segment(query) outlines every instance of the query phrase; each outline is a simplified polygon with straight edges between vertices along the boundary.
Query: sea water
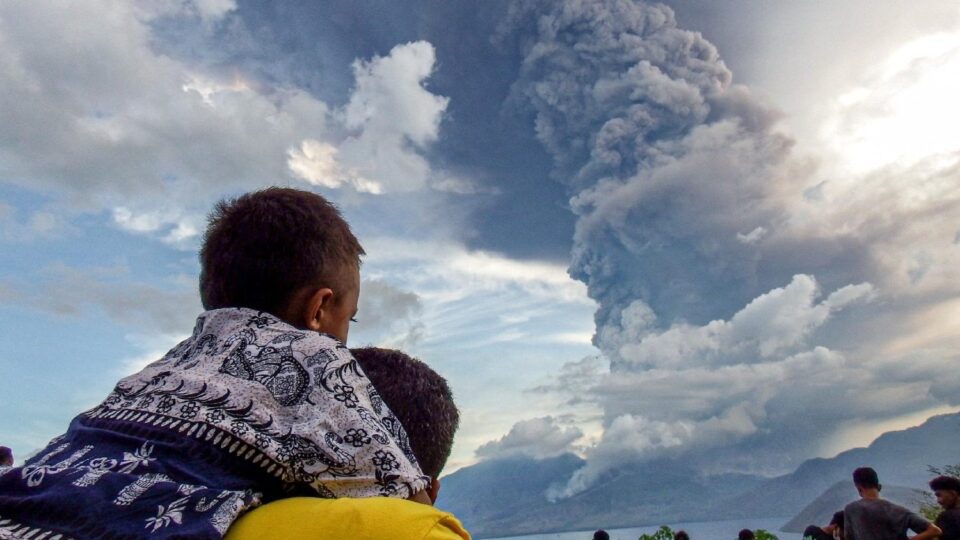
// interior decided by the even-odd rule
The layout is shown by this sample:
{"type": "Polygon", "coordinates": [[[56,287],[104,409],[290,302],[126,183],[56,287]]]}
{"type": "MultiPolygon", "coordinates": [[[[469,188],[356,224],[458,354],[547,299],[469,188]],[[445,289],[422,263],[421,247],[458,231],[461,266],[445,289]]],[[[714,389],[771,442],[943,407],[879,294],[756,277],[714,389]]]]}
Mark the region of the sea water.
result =
{"type": "MultiPolygon", "coordinates": [[[[692,540],[736,540],[738,532],[746,527],[753,530],[764,529],[774,534],[781,540],[801,540],[801,534],[779,532],[779,528],[790,518],[768,518],[766,519],[755,519],[682,523],[664,523],[675,531],[682,529],[687,532],[692,540]]],[[[538,534],[497,538],[497,540],[591,540],[594,530],[584,531],[538,534]]],[[[614,529],[605,529],[610,535],[611,540],[637,540],[641,534],[652,534],[658,530],[660,526],[645,526],[636,528],[614,529]]]]}

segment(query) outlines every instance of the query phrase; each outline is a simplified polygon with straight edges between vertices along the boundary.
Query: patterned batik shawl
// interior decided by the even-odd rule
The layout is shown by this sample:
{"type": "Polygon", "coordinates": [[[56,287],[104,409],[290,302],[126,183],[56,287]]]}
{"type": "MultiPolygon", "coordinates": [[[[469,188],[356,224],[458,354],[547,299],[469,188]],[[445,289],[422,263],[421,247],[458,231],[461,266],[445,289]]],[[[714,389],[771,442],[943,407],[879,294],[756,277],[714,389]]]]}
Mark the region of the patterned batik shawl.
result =
{"type": "Polygon", "coordinates": [[[245,309],[210,310],[199,317],[193,335],[143,371],[122,380],[102,404],[74,418],[68,431],[19,467],[5,470],[0,479],[0,538],[220,538],[240,513],[264,501],[301,493],[329,497],[407,496],[426,488],[430,480],[420,470],[403,429],[346,348],[331,336],[299,330],[267,314],[245,309]]]}

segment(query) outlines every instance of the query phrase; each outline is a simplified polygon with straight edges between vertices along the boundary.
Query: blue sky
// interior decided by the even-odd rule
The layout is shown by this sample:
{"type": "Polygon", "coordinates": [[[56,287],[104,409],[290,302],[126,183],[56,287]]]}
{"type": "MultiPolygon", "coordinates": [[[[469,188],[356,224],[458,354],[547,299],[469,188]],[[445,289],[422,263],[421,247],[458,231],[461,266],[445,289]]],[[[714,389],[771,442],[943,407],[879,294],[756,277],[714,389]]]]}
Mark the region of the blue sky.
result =
{"type": "Polygon", "coordinates": [[[272,184],[315,190],[339,204],[366,248],[360,314],[350,342],[400,347],[424,359],[451,381],[464,418],[450,469],[513,452],[541,457],[570,450],[589,463],[556,496],[577,492],[617,465],[670,454],[689,460],[708,473],[734,470],[773,473],[959,406],[960,377],[955,369],[960,341],[960,132],[954,124],[960,80],[960,12],[953,2],[706,2],[390,2],[96,1],[79,6],[35,0],[4,2],[0,12],[0,322],[0,441],[24,456],[63,430],[74,414],[97,403],[119,377],[158,357],[188,333],[198,312],[196,251],[207,211],[217,199],[272,184]]]}

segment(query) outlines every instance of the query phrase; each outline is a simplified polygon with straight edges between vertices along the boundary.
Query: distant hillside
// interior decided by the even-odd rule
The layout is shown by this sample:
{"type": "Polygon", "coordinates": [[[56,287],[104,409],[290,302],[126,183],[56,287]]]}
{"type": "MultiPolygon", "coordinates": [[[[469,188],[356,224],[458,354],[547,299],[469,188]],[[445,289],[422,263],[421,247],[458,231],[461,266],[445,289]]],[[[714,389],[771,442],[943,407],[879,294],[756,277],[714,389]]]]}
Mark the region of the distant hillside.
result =
{"type": "MultiPolygon", "coordinates": [[[[921,426],[882,435],[868,447],[847,451],[833,458],[808,460],[792,473],[774,478],[737,474],[703,477],[680,462],[665,460],[635,464],[611,472],[592,488],[571,498],[553,503],[547,501],[544,494],[551,485],[564,483],[584,462],[571,454],[539,461],[531,458],[515,458],[484,462],[458,471],[443,478],[438,507],[456,514],[476,537],[484,537],[657,524],[673,521],[687,521],[774,517],[797,515],[837,484],[838,501],[845,497],[843,486],[854,468],[868,464],[878,470],[886,497],[896,497],[895,486],[922,487],[928,478],[927,465],[942,465],[960,462],[960,413],[933,417],[921,426]]],[[[828,498],[810,512],[810,523],[818,522],[828,507],[831,515],[840,503],[828,498]]]]}
{"type": "Polygon", "coordinates": [[[582,459],[571,453],[557,457],[538,461],[523,457],[486,461],[460,470],[442,478],[437,506],[456,515],[465,523],[474,522],[479,531],[482,523],[494,522],[515,515],[520,508],[528,509],[548,504],[543,495],[550,485],[569,477],[585,463],[582,459]]]}
{"type": "Polygon", "coordinates": [[[771,517],[795,514],[837,482],[850,479],[851,472],[859,466],[870,466],[876,469],[883,484],[922,488],[929,477],[927,465],[942,465],[960,462],[960,413],[934,416],[920,426],[882,435],[867,447],[848,450],[832,458],[819,458],[806,461],[793,473],[767,480],[740,496],[729,499],[716,506],[717,514],[732,518],[747,517],[771,517]]]}
{"type": "Polygon", "coordinates": [[[573,454],[540,461],[529,458],[516,458],[485,462],[463,469],[443,478],[437,507],[454,513],[476,537],[482,537],[571,530],[605,527],[609,528],[708,518],[703,501],[752,488],[763,480],[759,477],[737,474],[701,478],[693,471],[675,462],[647,463],[626,467],[610,474],[594,487],[571,498],[553,503],[547,501],[544,494],[552,484],[565,482],[584,462],[573,454]]]}
{"type": "MultiPolygon", "coordinates": [[[[802,533],[805,528],[811,524],[823,526],[829,522],[835,512],[843,509],[845,505],[857,499],[858,495],[851,481],[846,480],[838,482],[817,498],[780,529],[784,532],[802,533]]],[[[882,489],[882,496],[886,499],[915,511],[919,508],[918,495],[915,489],[900,486],[884,485],[882,489]]]]}

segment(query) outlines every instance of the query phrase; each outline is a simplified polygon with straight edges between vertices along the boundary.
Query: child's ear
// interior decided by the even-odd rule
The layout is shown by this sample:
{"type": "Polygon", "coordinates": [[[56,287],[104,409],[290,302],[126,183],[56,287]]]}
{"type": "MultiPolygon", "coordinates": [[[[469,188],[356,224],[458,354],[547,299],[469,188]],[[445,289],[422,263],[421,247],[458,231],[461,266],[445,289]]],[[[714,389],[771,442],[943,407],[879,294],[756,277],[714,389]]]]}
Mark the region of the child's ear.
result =
{"type": "Polygon", "coordinates": [[[334,292],[329,288],[319,288],[311,291],[307,294],[302,306],[302,312],[300,316],[304,328],[314,331],[321,331],[326,325],[326,321],[329,317],[329,311],[333,300],[334,292]]]}

